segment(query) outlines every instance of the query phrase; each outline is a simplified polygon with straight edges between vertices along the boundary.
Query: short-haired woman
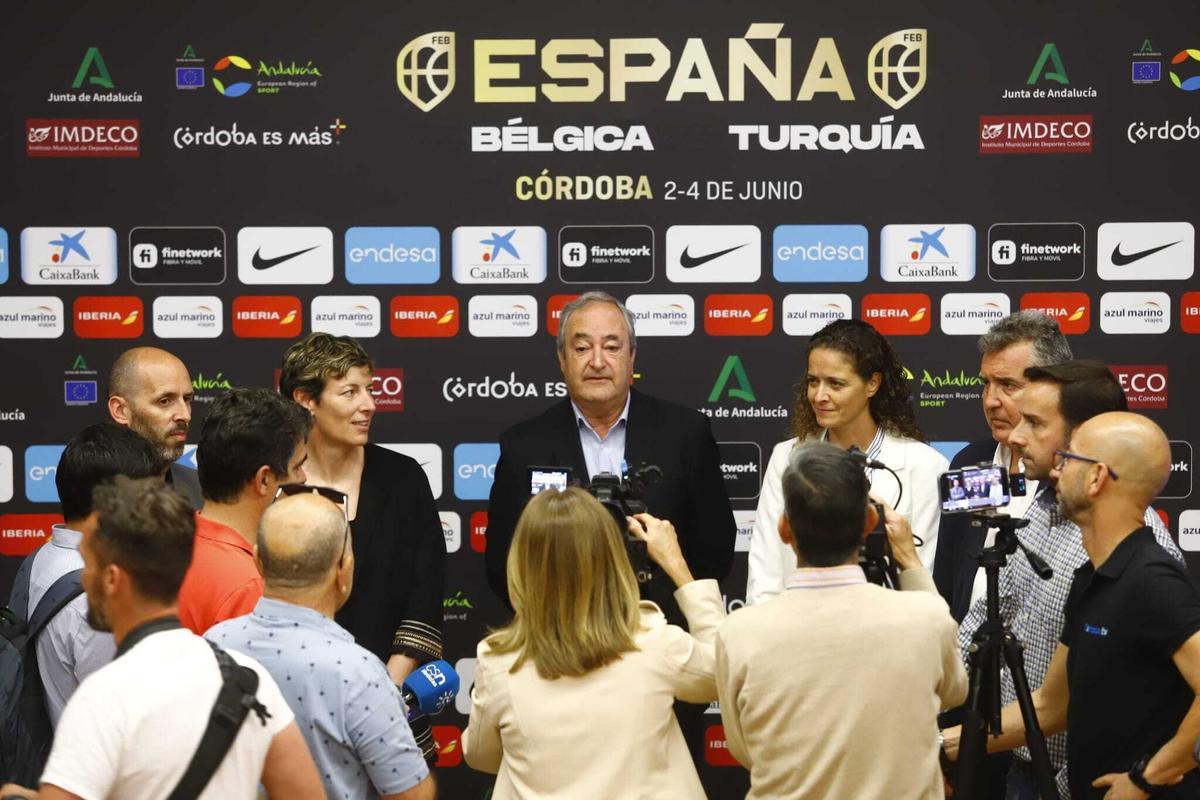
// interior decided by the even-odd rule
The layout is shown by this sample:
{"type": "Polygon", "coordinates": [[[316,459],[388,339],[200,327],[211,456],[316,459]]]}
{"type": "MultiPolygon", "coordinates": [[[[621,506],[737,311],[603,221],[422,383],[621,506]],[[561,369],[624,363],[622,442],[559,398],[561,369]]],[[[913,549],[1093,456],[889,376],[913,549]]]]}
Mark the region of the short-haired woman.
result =
{"type": "Polygon", "coordinates": [[[916,422],[905,371],[889,342],[868,323],[849,319],[831,322],[811,338],[792,419],[794,437],[774,446],[760,495],[748,557],[747,603],[761,603],[784,590],[788,576],[797,567],[794,551],[779,538],[778,529],[783,507],[781,480],[791,450],[801,441],[818,439],[846,449],[855,446],[870,459],[885,464],[897,473],[899,480],[886,470],[866,468],[872,493],[889,504],[909,521],[915,535],[923,541],[918,550],[923,565],[932,570],[940,515],[938,477],[950,466],[946,458],[927,444],[916,422]]]}
{"type": "Polygon", "coordinates": [[[442,656],[441,626],[443,595],[445,540],[426,474],[414,459],[367,442],[376,406],[371,393],[374,363],[359,343],[351,337],[314,332],[293,344],[285,354],[280,379],[280,391],[312,412],[313,420],[304,467],[309,483],[333,487],[347,494],[356,554],[353,592],[335,620],[354,635],[356,642],[382,659],[395,683],[400,683],[417,665],[442,656]]]}
{"type": "Polygon", "coordinates": [[[626,797],[651,797],[661,800],[706,797],[673,711],[674,700],[706,704],[716,698],[713,640],[725,613],[716,580],[694,580],[683,558],[671,523],[643,514],[629,522],[629,530],[646,541],[650,556],[678,586],[675,596],[692,633],[668,623],[655,603],[639,602],[637,584],[619,528],[607,509],[584,490],[569,487],[566,491],[548,490],[531,499],[517,525],[507,562],[507,581],[516,616],[509,625],[496,631],[479,644],[470,723],[462,738],[466,762],[478,770],[498,774],[492,800],[557,798],[609,800],[626,797]]]}

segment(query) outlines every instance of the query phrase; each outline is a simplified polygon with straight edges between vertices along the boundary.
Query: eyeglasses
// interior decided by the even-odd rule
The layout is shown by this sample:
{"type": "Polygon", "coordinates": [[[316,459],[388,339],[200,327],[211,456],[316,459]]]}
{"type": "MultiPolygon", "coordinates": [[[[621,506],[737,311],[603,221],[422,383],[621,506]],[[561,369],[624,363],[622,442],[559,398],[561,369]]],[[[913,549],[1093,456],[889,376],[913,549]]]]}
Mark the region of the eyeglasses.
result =
{"type": "Polygon", "coordinates": [[[1059,449],[1054,451],[1056,457],[1054,468],[1057,472],[1062,470],[1067,460],[1075,460],[1087,463],[1098,464],[1104,467],[1114,480],[1118,479],[1117,473],[1106,464],[1099,460],[1059,449]]]}
{"type": "Polygon", "coordinates": [[[339,569],[343,562],[350,532],[350,525],[347,494],[336,489],[329,487],[299,483],[280,484],[273,500],[277,500],[282,496],[291,496],[314,493],[323,497],[340,506],[344,516],[345,524],[345,530],[343,542],[338,562],[339,569]]]}

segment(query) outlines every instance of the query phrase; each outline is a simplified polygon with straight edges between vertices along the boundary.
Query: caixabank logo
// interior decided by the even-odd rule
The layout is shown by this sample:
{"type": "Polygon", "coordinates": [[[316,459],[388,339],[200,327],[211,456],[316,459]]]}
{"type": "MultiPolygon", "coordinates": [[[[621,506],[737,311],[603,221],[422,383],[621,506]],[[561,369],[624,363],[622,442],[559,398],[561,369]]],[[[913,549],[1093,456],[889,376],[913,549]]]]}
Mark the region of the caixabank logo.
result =
{"type": "Polygon", "coordinates": [[[463,284],[522,284],[543,282],[547,275],[546,234],[543,228],[535,226],[463,226],[455,228],[452,234],[452,276],[455,282],[463,284]]]}
{"type": "Polygon", "coordinates": [[[1031,292],[1023,295],[1020,302],[1021,311],[1030,310],[1041,313],[1057,322],[1064,335],[1079,335],[1087,332],[1090,326],[1092,304],[1089,294],[1081,292],[1031,292]]]}
{"type": "Polygon", "coordinates": [[[73,306],[74,332],[77,337],[91,339],[129,339],[141,337],[144,329],[144,310],[142,300],[135,296],[81,296],[75,300],[73,306]]]}
{"type": "Polygon", "coordinates": [[[764,294],[714,294],[706,297],[704,305],[704,331],[711,336],[766,336],[773,330],[774,312],[772,297],[764,294]]]}
{"type": "Polygon", "coordinates": [[[862,319],[872,325],[880,333],[886,336],[895,335],[926,335],[931,329],[931,310],[932,304],[929,296],[922,293],[904,293],[902,294],[866,294],[862,300],[862,319]]]}
{"type": "Polygon", "coordinates": [[[893,225],[884,226],[881,233],[881,275],[886,282],[961,282],[971,280],[975,274],[975,248],[976,236],[974,226],[963,224],[893,225]]]}
{"type": "Polygon", "coordinates": [[[234,335],[240,338],[296,338],[301,334],[303,322],[302,305],[300,299],[294,296],[238,296],[233,300],[232,325],[234,335]]]}
{"type": "Polygon", "coordinates": [[[454,296],[438,295],[417,296],[401,295],[392,298],[389,309],[390,328],[393,336],[400,338],[446,338],[456,336],[460,327],[460,311],[458,299],[454,296]]]}
{"type": "Polygon", "coordinates": [[[115,232],[111,227],[32,227],[23,229],[21,236],[22,279],[27,285],[108,285],[115,282],[117,275],[117,245],[115,232]]]}
{"type": "Polygon", "coordinates": [[[1109,368],[1118,379],[1125,394],[1129,409],[1164,409],[1168,407],[1168,382],[1169,368],[1167,364],[1146,365],[1113,365],[1109,368]]]}

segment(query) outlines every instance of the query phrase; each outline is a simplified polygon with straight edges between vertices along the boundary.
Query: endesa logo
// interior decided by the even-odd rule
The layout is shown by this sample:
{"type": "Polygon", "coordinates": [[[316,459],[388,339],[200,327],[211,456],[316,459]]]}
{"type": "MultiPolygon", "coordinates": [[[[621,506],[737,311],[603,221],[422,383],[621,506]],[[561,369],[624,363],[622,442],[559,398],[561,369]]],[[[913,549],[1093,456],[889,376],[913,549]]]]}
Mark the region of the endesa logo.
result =
{"type": "Polygon", "coordinates": [[[482,553],[486,551],[486,534],[488,523],[488,515],[487,511],[475,511],[470,515],[469,522],[469,541],[471,550],[478,553],[482,553]]]}
{"type": "Polygon", "coordinates": [[[1093,142],[1093,115],[1027,115],[1023,116],[981,116],[979,123],[979,154],[1076,153],[1091,153],[1093,142]]]}
{"type": "Polygon", "coordinates": [[[1180,306],[1180,324],[1183,331],[1190,334],[1200,333],[1200,292],[1192,291],[1183,294],[1180,306]]]}
{"type": "Polygon", "coordinates": [[[704,310],[704,325],[706,333],[711,336],[765,336],[773,330],[774,312],[772,298],[767,294],[712,294],[705,299],[704,310]]]}
{"type": "Polygon", "coordinates": [[[705,759],[708,766],[721,767],[736,767],[740,765],[729,751],[723,725],[712,725],[707,728],[705,734],[705,759]]]}
{"type": "Polygon", "coordinates": [[[80,338],[107,339],[127,339],[140,337],[144,330],[144,310],[142,300],[134,296],[97,297],[83,296],[76,299],[73,306],[74,328],[75,335],[80,338]]]}
{"type": "Polygon", "coordinates": [[[301,299],[293,296],[238,296],[233,303],[232,324],[234,335],[241,338],[295,338],[301,334],[303,322],[301,299]]]}
{"type": "Polygon", "coordinates": [[[1089,295],[1082,292],[1031,292],[1023,295],[1020,302],[1020,310],[1032,310],[1044,314],[1057,322],[1064,335],[1079,335],[1087,332],[1090,326],[1091,302],[1089,295]]]}
{"type": "Polygon", "coordinates": [[[32,445],[25,449],[25,494],[28,501],[38,503],[56,503],[60,502],[55,479],[57,467],[66,445],[32,445]]]}
{"type": "Polygon", "coordinates": [[[390,302],[389,316],[391,331],[394,336],[401,338],[443,338],[458,335],[460,324],[460,312],[458,299],[452,296],[394,296],[390,302]]]}
{"type": "Polygon", "coordinates": [[[140,119],[26,119],[26,157],[76,157],[135,158],[140,155],[140,119]]]}
{"type": "Polygon", "coordinates": [[[345,233],[345,264],[347,281],[354,284],[431,284],[439,280],[441,263],[440,234],[435,227],[350,227],[345,233]]]}
{"type": "Polygon", "coordinates": [[[557,294],[552,296],[547,300],[546,311],[546,329],[548,334],[553,337],[557,337],[561,321],[562,313],[565,306],[580,295],[575,294],[557,294]]]}
{"type": "Polygon", "coordinates": [[[459,500],[485,500],[489,498],[499,454],[499,443],[465,443],[454,446],[454,493],[459,500]]]}
{"type": "Polygon", "coordinates": [[[923,335],[929,332],[931,325],[931,301],[928,295],[921,293],[907,293],[903,294],[867,294],[862,299],[862,319],[872,325],[882,335],[923,335]]]}
{"type": "Polygon", "coordinates": [[[0,519],[0,555],[9,556],[24,556],[33,552],[50,538],[53,525],[63,523],[64,519],[61,514],[1,514],[0,519]]]}
{"type": "Polygon", "coordinates": [[[1168,407],[1168,364],[1156,365],[1113,365],[1109,368],[1118,379],[1125,394],[1129,408],[1149,408],[1160,409],[1168,407]]]}

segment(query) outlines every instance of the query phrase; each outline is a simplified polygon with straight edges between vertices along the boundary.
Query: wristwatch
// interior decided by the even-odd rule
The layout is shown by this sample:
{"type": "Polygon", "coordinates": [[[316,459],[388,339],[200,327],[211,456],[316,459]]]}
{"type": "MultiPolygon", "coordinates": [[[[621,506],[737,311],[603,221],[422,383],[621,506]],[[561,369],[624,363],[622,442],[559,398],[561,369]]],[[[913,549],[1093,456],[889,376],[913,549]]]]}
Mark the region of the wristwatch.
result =
{"type": "Polygon", "coordinates": [[[1142,791],[1152,796],[1170,787],[1166,785],[1157,785],[1149,783],[1144,776],[1144,771],[1150,759],[1148,756],[1143,756],[1134,763],[1128,771],[1127,774],[1131,782],[1142,791]]]}

